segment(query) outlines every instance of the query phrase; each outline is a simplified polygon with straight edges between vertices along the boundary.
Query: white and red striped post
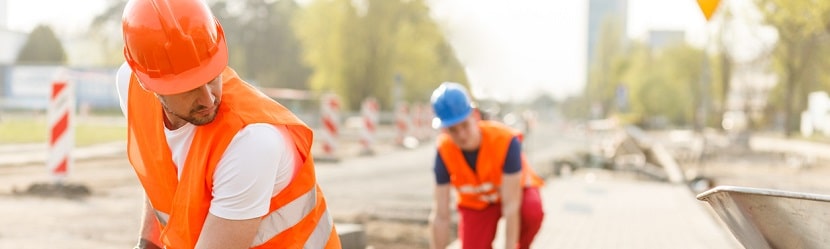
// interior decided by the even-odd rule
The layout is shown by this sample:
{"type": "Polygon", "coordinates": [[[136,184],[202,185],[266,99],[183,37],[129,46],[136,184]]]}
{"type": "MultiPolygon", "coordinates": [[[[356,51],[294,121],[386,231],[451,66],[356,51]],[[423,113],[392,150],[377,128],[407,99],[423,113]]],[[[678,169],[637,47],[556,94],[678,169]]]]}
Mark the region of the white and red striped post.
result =
{"type": "Polygon", "coordinates": [[[423,110],[421,104],[416,103],[411,106],[411,114],[410,112],[412,123],[412,132],[414,137],[420,141],[424,139],[423,128],[424,124],[421,118],[423,110]]]}
{"type": "Polygon", "coordinates": [[[339,115],[340,103],[336,95],[332,94],[326,94],[321,97],[321,115],[323,127],[323,131],[321,132],[323,141],[323,155],[330,159],[336,159],[337,140],[339,133],[339,115]]]}
{"type": "Polygon", "coordinates": [[[363,147],[363,154],[374,154],[373,146],[374,142],[379,119],[379,105],[376,99],[369,97],[364,100],[361,105],[362,126],[361,135],[360,141],[363,147]]]}
{"type": "Polygon", "coordinates": [[[433,133],[433,129],[431,125],[433,115],[432,113],[432,109],[430,105],[425,103],[419,103],[419,110],[414,118],[418,119],[418,134],[420,140],[424,141],[431,140],[433,133]]]}
{"type": "Polygon", "coordinates": [[[74,147],[74,91],[71,82],[60,78],[52,83],[51,91],[47,113],[48,121],[48,139],[49,151],[47,161],[47,166],[51,174],[58,183],[62,183],[63,179],[68,175],[69,168],[73,166],[73,160],[71,153],[74,147]]]}
{"type": "Polygon", "coordinates": [[[406,146],[404,143],[407,138],[411,136],[412,122],[409,113],[409,106],[405,103],[401,102],[396,109],[395,113],[396,121],[396,128],[397,132],[396,143],[402,146],[406,146]]]}

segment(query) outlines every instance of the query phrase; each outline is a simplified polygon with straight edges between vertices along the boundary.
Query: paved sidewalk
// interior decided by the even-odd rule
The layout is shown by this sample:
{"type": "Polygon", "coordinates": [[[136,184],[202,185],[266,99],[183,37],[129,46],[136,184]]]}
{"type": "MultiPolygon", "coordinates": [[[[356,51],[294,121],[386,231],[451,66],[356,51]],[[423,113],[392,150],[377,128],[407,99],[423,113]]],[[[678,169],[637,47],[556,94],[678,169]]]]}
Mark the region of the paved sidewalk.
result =
{"type": "Polygon", "coordinates": [[[612,173],[601,171],[590,171],[567,178],[551,179],[542,192],[546,213],[545,222],[532,248],[636,248],[640,249],[655,248],[742,248],[729,231],[712,214],[707,204],[696,199],[693,193],[684,186],[665,183],[630,180],[615,178],[612,173]]]}
{"type": "MultiPolygon", "coordinates": [[[[697,200],[694,195],[683,185],[627,179],[608,171],[586,169],[568,178],[550,178],[541,192],[546,213],[542,227],[531,248],[538,249],[561,248],[575,249],[586,248],[677,249],[688,248],[725,249],[742,248],[727,229],[717,218],[706,203],[697,200]]],[[[503,248],[503,220],[493,248],[503,248]]],[[[449,248],[460,248],[457,241],[449,248]]]]}

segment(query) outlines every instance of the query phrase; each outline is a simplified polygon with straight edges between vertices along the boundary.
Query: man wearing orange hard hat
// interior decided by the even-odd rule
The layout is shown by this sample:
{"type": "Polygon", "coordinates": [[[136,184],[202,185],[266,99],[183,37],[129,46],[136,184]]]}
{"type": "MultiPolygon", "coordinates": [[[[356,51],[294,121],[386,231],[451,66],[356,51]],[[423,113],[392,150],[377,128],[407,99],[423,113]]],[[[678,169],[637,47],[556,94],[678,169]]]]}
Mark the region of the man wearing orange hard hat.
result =
{"type": "Polygon", "coordinates": [[[242,80],[228,65],[228,50],[222,28],[203,0],[130,0],[125,7],[122,22],[126,63],[119,69],[116,82],[122,109],[128,121],[128,157],[146,193],[145,209],[138,248],[340,248],[340,243],[323,195],[317,184],[311,152],[312,130],[287,109],[242,80]]]}

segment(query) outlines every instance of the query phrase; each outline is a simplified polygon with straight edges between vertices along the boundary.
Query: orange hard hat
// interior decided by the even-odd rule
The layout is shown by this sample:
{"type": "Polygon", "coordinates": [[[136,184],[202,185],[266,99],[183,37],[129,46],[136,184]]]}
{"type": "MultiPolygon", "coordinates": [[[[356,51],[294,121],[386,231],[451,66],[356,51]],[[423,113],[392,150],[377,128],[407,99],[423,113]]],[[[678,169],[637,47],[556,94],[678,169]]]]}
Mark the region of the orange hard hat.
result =
{"type": "Polygon", "coordinates": [[[219,75],[228,64],[228,51],[224,34],[221,26],[203,0],[130,0],[125,7],[122,20],[122,27],[125,46],[124,53],[127,62],[144,88],[155,93],[165,95],[181,93],[194,89],[207,83],[219,75]]]}

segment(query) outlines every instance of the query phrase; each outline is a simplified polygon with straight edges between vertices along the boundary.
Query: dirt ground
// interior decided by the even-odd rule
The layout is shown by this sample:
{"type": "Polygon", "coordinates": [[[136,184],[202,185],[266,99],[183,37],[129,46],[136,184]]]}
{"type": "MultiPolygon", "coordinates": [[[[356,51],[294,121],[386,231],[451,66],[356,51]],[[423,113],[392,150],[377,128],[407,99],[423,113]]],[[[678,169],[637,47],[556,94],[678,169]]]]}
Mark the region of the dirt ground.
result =
{"type": "MultiPolygon", "coordinates": [[[[43,196],[44,191],[25,192],[32,185],[52,184],[51,178],[45,176],[45,170],[39,165],[0,167],[0,213],[4,213],[0,221],[0,248],[54,248],[57,244],[64,248],[127,248],[134,244],[138,231],[140,204],[143,193],[130,168],[125,163],[123,158],[109,158],[98,160],[79,162],[72,176],[66,179],[66,183],[91,189],[91,195],[62,196],[58,194],[43,196]],[[79,184],[77,179],[85,179],[84,184],[79,184]]],[[[367,244],[372,248],[407,249],[428,248],[428,232],[426,219],[392,219],[365,215],[360,218],[335,216],[336,221],[362,224],[367,234],[367,244]]]]}

